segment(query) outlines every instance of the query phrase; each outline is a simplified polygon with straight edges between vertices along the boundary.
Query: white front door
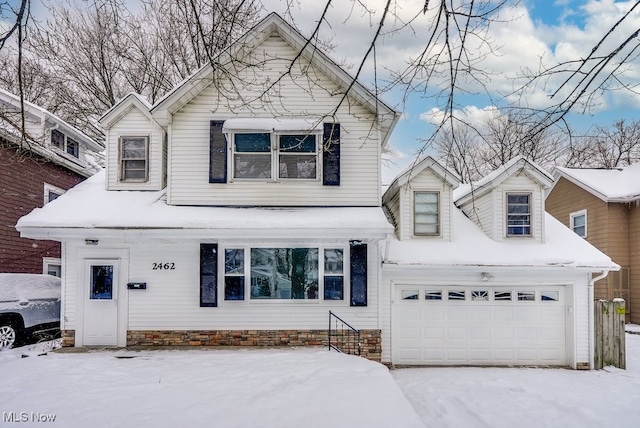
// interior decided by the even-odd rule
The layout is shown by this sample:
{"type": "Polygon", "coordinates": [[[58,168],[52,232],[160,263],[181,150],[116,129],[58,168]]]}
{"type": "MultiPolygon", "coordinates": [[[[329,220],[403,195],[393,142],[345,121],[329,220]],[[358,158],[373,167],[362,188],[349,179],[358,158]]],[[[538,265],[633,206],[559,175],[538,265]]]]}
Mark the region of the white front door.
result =
{"type": "Polygon", "coordinates": [[[85,260],[84,327],[83,341],[84,345],[116,346],[118,342],[118,283],[119,259],[103,259],[99,260],[85,260]]]}

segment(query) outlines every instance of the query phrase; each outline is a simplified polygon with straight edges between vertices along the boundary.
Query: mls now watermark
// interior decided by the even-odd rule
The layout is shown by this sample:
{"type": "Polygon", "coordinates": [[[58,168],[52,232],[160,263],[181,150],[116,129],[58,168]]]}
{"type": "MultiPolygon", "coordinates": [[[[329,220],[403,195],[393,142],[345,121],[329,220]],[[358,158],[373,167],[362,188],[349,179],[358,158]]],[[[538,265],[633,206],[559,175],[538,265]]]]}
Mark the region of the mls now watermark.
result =
{"type": "Polygon", "coordinates": [[[3,412],[3,422],[7,423],[8,422],[55,422],[57,414],[50,414],[35,412],[3,412]]]}

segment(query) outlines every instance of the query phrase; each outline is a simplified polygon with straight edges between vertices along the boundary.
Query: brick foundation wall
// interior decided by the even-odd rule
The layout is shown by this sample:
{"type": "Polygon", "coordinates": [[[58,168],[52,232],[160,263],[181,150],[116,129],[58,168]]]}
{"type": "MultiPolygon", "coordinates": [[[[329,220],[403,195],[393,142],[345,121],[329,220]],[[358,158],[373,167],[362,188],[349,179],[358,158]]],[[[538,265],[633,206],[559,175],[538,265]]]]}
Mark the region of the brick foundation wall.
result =
{"type": "Polygon", "coordinates": [[[590,370],[590,363],[586,362],[579,362],[578,364],[577,362],[576,369],[579,370],[590,370]]]}
{"type": "MultiPolygon", "coordinates": [[[[282,346],[328,346],[328,330],[217,330],[195,331],[148,331],[127,331],[127,346],[236,346],[259,347],[282,346]]],[[[360,330],[361,357],[380,362],[381,358],[381,330],[360,330]]]]}
{"type": "Polygon", "coordinates": [[[61,331],[62,343],[62,347],[73,347],[75,344],[75,330],[63,330],[61,331]]]}

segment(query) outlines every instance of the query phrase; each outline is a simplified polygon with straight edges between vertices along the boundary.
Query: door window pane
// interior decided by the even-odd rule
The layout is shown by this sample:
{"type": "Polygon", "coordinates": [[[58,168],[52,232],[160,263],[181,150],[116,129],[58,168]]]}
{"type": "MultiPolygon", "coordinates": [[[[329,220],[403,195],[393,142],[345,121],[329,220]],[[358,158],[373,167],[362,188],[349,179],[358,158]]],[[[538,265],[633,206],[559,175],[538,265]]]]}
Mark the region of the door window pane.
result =
{"type": "Polygon", "coordinates": [[[113,265],[92,265],[90,271],[91,278],[90,279],[90,299],[103,300],[111,300],[113,297],[113,265]]]}

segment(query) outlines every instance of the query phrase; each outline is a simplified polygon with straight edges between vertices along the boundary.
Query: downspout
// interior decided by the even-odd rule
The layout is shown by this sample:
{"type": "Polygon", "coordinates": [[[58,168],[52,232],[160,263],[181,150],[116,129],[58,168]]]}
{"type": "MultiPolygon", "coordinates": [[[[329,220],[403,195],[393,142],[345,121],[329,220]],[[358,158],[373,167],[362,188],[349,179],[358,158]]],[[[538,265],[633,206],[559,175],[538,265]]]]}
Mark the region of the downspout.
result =
{"type": "Polygon", "coordinates": [[[595,336],[594,313],[594,286],[595,282],[606,277],[610,271],[604,270],[601,274],[591,279],[588,284],[588,297],[589,307],[588,311],[589,321],[589,369],[594,371],[595,357],[595,336]]]}

